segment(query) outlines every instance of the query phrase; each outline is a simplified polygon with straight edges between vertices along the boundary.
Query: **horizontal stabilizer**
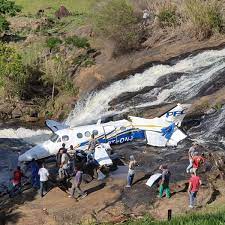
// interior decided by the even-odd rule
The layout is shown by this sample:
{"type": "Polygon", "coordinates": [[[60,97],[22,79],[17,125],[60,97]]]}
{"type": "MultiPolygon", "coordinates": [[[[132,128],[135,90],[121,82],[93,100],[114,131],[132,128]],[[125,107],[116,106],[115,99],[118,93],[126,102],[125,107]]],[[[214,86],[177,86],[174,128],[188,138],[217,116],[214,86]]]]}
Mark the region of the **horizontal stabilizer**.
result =
{"type": "Polygon", "coordinates": [[[180,130],[176,127],[170,139],[168,140],[165,136],[164,137],[162,132],[148,131],[144,132],[146,133],[147,144],[153,146],[161,147],[170,146],[177,146],[178,142],[186,138],[186,134],[185,134],[180,130]]]}
{"type": "Polygon", "coordinates": [[[62,123],[57,122],[53,120],[46,120],[45,123],[48,128],[54,132],[56,132],[56,131],[64,129],[69,128],[69,126],[62,123]]]}

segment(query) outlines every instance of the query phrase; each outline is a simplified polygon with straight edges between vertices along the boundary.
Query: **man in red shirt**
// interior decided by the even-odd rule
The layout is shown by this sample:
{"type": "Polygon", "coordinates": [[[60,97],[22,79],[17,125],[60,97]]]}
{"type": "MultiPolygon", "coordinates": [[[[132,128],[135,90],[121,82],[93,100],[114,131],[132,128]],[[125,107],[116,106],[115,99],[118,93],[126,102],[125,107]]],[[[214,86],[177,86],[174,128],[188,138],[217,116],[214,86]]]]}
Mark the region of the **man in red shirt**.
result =
{"type": "Polygon", "coordinates": [[[24,175],[21,170],[19,166],[18,166],[16,170],[14,172],[12,181],[14,186],[19,185],[17,186],[21,186],[21,178],[25,176],[24,175]]]}
{"type": "Polygon", "coordinates": [[[189,181],[188,194],[189,192],[189,200],[190,202],[189,207],[192,208],[194,207],[196,201],[197,193],[199,189],[202,182],[201,181],[199,176],[196,176],[194,172],[192,170],[191,175],[191,177],[189,181]]]}
{"type": "Polygon", "coordinates": [[[196,175],[196,173],[200,166],[205,162],[205,158],[202,156],[198,155],[194,155],[192,159],[192,161],[193,169],[192,169],[195,175],[196,175]]]}

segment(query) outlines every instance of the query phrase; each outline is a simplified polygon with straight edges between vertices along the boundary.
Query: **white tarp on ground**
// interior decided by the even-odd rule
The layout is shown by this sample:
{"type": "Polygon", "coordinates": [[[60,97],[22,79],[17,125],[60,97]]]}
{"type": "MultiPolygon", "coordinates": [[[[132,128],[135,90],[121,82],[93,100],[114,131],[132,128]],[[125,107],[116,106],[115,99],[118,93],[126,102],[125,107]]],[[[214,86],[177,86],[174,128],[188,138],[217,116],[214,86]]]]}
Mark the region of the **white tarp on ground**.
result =
{"type": "Polygon", "coordinates": [[[95,148],[94,159],[95,157],[95,159],[99,164],[99,165],[103,166],[101,165],[111,165],[112,163],[112,161],[109,156],[104,147],[105,146],[99,145],[95,148]]]}
{"type": "Polygon", "coordinates": [[[146,183],[147,186],[152,187],[152,185],[163,175],[161,173],[157,173],[153,175],[148,179],[148,181],[146,183]]]}

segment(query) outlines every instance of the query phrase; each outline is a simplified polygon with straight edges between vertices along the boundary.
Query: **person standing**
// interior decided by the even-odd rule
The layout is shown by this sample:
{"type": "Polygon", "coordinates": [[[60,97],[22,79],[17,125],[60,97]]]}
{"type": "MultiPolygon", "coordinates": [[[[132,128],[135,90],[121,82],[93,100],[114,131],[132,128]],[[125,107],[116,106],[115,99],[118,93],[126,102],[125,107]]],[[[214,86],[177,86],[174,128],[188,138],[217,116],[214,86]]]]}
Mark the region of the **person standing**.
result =
{"type": "Polygon", "coordinates": [[[205,161],[204,154],[201,155],[197,155],[197,153],[195,153],[192,159],[192,162],[193,166],[192,171],[193,171],[195,175],[197,175],[197,171],[200,167],[201,165],[205,163],[205,161]]]}
{"type": "Polygon", "coordinates": [[[189,208],[193,208],[195,206],[196,202],[197,194],[199,190],[201,183],[202,183],[199,176],[196,176],[194,172],[192,170],[191,173],[191,177],[189,181],[188,193],[189,195],[189,208]]]}
{"type": "Polygon", "coordinates": [[[76,198],[82,197],[80,198],[85,198],[83,197],[87,196],[87,193],[81,190],[80,186],[82,182],[83,171],[81,167],[81,165],[76,165],[75,170],[75,175],[73,179],[72,180],[72,185],[70,195],[67,197],[75,197],[75,193],[77,192],[78,193],[78,197],[76,198]]]}
{"type": "Polygon", "coordinates": [[[127,183],[126,187],[130,188],[132,185],[135,173],[135,167],[137,163],[133,155],[131,155],[130,158],[128,173],[127,178],[127,183]]]}
{"type": "Polygon", "coordinates": [[[34,158],[33,158],[29,165],[31,170],[31,183],[33,188],[35,188],[39,189],[40,183],[40,178],[38,174],[39,168],[38,163],[36,162],[34,158]]]}
{"type": "Polygon", "coordinates": [[[61,163],[60,168],[62,168],[63,174],[64,177],[68,177],[69,175],[69,159],[70,159],[68,154],[66,149],[65,151],[64,149],[64,151],[61,158],[61,163]]]}
{"type": "Polygon", "coordinates": [[[169,198],[171,197],[171,194],[169,186],[170,178],[171,174],[167,167],[167,165],[162,165],[158,168],[162,171],[162,178],[159,189],[159,197],[162,198],[163,196],[164,190],[166,193],[166,197],[169,198]]]}
{"type": "Polygon", "coordinates": [[[47,192],[47,185],[49,177],[49,173],[47,169],[46,170],[45,165],[43,162],[42,166],[43,167],[39,169],[38,174],[40,177],[40,194],[42,198],[47,192]]]}
{"type": "Polygon", "coordinates": [[[193,143],[193,144],[190,148],[188,152],[189,162],[189,164],[186,170],[187,174],[188,173],[190,172],[190,168],[191,170],[193,166],[192,160],[193,162],[193,158],[196,153],[196,152],[198,145],[197,143],[193,143]]]}
{"type": "Polygon", "coordinates": [[[59,150],[56,156],[56,166],[59,167],[60,167],[61,163],[61,159],[63,152],[67,149],[65,147],[65,143],[62,143],[62,146],[59,150]]]}
{"type": "Polygon", "coordinates": [[[144,11],[143,9],[143,26],[147,26],[148,25],[148,21],[150,16],[149,12],[146,8],[144,11]]]}
{"type": "Polygon", "coordinates": [[[95,140],[95,136],[93,133],[91,136],[91,141],[90,139],[87,151],[87,161],[88,161],[93,158],[93,155],[95,151],[95,147],[96,147],[98,143],[96,139],[95,140]]]}

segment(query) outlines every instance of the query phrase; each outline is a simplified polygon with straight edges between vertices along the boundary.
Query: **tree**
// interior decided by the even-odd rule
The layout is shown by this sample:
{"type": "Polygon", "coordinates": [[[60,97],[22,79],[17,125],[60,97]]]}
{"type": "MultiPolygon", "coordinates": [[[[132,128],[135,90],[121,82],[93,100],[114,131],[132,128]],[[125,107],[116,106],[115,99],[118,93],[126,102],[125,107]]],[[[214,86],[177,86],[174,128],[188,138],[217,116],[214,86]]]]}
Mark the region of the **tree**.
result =
{"type": "Polygon", "coordinates": [[[6,18],[6,16],[14,16],[19,12],[21,11],[21,7],[17,5],[16,5],[14,1],[2,0],[0,0],[0,34],[9,29],[9,23],[6,18]]]}
{"type": "Polygon", "coordinates": [[[51,85],[52,92],[51,96],[52,104],[54,101],[55,91],[68,92],[73,95],[76,91],[76,90],[73,85],[71,78],[66,75],[67,71],[67,66],[65,62],[60,56],[56,55],[57,56],[51,56],[50,58],[46,58],[42,69],[43,74],[41,78],[45,85],[51,85]]]}
{"type": "Polygon", "coordinates": [[[17,53],[15,49],[8,46],[6,44],[0,43],[0,88],[3,92],[6,97],[11,98],[16,96],[21,97],[23,93],[28,77],[28,76],[25,71],[25,69],[22,62],[22,57],[17,53]]]}
{"type": "Polygon", "coordinates": [[[138,19],[134,12],[132,7],[128,4],[126,0],[110,0],[98,7],[97,13],[95,12],[92,19],[96,31],[105,37],[110,39],[114,41],[118,50],[120,51],[133,49],[138,47],[140,39],[140,27],[138,23],[138,19]]]}

